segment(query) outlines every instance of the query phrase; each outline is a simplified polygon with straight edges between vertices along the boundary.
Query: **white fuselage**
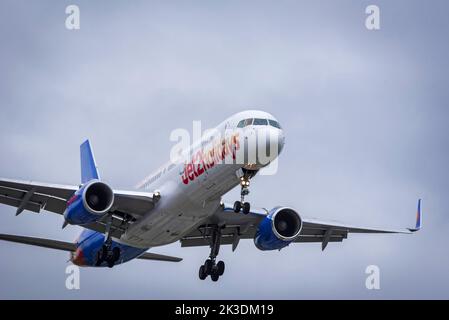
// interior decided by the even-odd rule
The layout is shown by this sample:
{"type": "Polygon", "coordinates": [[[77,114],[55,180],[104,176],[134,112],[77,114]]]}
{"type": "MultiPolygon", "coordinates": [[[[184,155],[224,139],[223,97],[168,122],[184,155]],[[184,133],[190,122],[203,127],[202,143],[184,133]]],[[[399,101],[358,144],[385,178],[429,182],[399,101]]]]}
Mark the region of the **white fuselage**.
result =
{"type": "Polygon", "coordinates": [[[185,157],[181,160],[171,161],[162,167],[155,173],[143,181],[139,186],[140,190],[160,193],[160,200],[156,203],[154,208],[141,219],[129,227],[120,240],[124,243],[136,247],[146,248],[168,244],[179,240],[193,229],[202,224],[219,208],[222,196],[241,183],[237,172],[243,168],[256,171],[265,166],[276,158],[284,145],[284,138],[282,130],[274,117],[266,112],[258,111],[245,111],[232,116],[217,126],[212,133],[203,135],[200,141],[194,142],[188,150],[183,150],[185,157]],[[259,123],[254,120],[255,125],[241,125],[246,119],[258,119],[259,123]],[[258,155],[263,151],[267,156],[260,162],[258,155]],[[268,151],[274,144],[277,152],[268,151]],[[261,119],[267,120],[266,126],[261,119]]]}

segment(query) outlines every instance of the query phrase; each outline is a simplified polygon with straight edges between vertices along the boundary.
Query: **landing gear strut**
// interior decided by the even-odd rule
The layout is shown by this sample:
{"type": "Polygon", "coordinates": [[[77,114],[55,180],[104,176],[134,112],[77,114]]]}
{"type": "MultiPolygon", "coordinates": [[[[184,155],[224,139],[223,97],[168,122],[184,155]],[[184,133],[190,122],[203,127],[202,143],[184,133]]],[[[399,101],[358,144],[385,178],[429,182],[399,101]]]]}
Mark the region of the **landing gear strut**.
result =
{"type": "Polygon", "coordinates": [[[238,213],[238,212],[242,211],[244,214],[248,214],[250,211],[250,203],[244,201],[245,196],[249,194],[249,189],[250,181],[248,176],[247,175],[243,175],[240,179],[241,191],[241,201],[236,201],[233,206],[234,212],[238,213]]]}
{"type": "Polygon", "coordinates": [[[209,274],[214,282],[218,281],[219,277],[223,275],[225,270],[225,265],[223,261],[216,262],[216,258],[219,252],[220,246],[221,232],[217,225],[213,230],[211,240],[212,238],[211,248],[211,252],[208,259],[205,262],[199,269],[199,277],[201,280],[205,280],[209,274]]]}
{"type": "Polygon", "coordinates": [[[121,253],[119,248],[117,247],[112,248],[112,240],[110,234],[110,230],[112,222],[112,216],[110,216],[107,223],[106,228],[106,234],[105,232],[106,239],[101,249],[97,253],[96,266],[100,266],[104,262],[106,262],[109,268],[112,268],[119,259],[121,253]]]}

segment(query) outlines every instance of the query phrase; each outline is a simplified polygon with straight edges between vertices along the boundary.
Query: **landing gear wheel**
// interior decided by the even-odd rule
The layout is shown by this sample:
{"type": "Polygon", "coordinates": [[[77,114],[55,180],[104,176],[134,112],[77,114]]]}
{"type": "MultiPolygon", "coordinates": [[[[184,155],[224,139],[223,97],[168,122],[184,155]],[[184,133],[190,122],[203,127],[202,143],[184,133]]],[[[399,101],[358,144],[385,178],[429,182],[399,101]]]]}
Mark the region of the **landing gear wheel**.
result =
{"type": "Polygon", "coordinates": [[[108,247],[105,245],[103,245],[101,249],[97,252],[96,258],[96,262],[95,265],[100,267],[103,262],[108,260],[108,247]]]}
{"type": "Polygon", "coordinates": [[[206,269],[205,271],[205,267],[203,264],[199,269],[199,276],[200,280],[205,280],[207,276],[206,269]]]}
{"type": "Polygon", "coordinates": [[[241,211],[245,214],[248,214],[250,211],[250,204],[249,202],[245,202],[243,205],[243,210],[241,211]]]}
{"type": "Polygon", "coordinates": [[[213,272],[213,274],[211,274],[211,278],[213,282],[214,282],[218,281],[219,277],[219,274],[217,272],[213,272]]]}
{"type": "Polygon", "coordinates": [[[218,281],[220,276],[223,275],[225,269],[225,265],[223,261],[216,262],[216,258],[219,252],[221,241],[221,227],[215,225],[210,226],[211,230],[209,234],[211,239],[210,247],[211,251],[209,257],[199,269],[199,279],[204,280],[209,274],[214,282],[218,281]]]}
{"type": "Polygon", "coordinates": [[[104,260],[102,260],[101,255],[102,257],[102,252],[100,249],[97,253],[96,261],[95,266],[97,266],[97,267],[101,265],[104,260]]]}
{"type": "Polygon", "coordinates": [[[112,259],[114,262],[114,263],[118,261],[120,257],[120,249],[118,247],[114,247],[116,248],[113,248],[112,253],[112,259]]]}
{"type": "Polygon", "coordinates": [[[235,201],[233,208],[233,209],[235,213],[239,213],[242,207],[242,205],[240,201],[235,201]]]}
{"type": "Polygon", "coordinates": [[[220,277],[221,276],[224,274],[225,268],[225,263],[223,261],[219,261],[217,264],[217,273],[220,277]]]}
{"type": "Polygon", "coordinates": [[[108,257],[108,251],[109,251],[107,246],[105,245],[104,244],[99,252],[100,252],[100,258],[102,261],[106,261],[108,257]]]}
{"type": "Polygon", "coordinates": [[[109,268],[113,268],[115,264],[115,261],[111,260],[113,259],[108,259],[107,262],[107,264],[109,268]]]}
{"type": "Polygon", "coordinates": [[[212,272],[214,265],[214,261],[213,261],[209,259],[207,261],[206,259],[204,266],[206,274],[206,275],[210,275],[212,272]]]}

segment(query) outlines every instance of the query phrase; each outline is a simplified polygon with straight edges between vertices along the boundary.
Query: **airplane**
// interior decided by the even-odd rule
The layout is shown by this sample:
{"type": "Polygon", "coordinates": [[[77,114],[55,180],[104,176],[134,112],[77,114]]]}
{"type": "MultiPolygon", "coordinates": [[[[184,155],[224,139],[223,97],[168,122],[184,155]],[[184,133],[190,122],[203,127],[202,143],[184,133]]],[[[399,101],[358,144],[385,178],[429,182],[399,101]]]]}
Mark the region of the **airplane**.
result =
{"type": "Polygon", "coordinates": [[[70,252],[70,261],[75,265],[87,267],[111,267],[136,259],[179,262],[181,258],[146,252],[151,248],[162,246],[179,241],[182,247],[208,246],[210,250],[209,258],[199,268],[198,276],[202,281],[209,276],[215,283],[225,272],[225,263],[217,260],[221,245],[231,245],[234,252],[242,239],[253,239],[255,247],[263,251],[283,249],[293,243],[320,243],[324,252],[329,242],[342,242],[351,233],[398,234],[410,234],[422,229],[421,199],[419,200],[415,228],[392,230],[359,227],[303,217],[296,209],[284,205],[268,209],[251,206],[245,199],[249,192],[250,182],[253,177],[277,159],[285,144],[284,132],[278,120],[268,112],[250,110],[235,114],[222,122],[209,133],[180,152],[178,160],[171,159],[153,174],[144,179],[134,190],[116,190],[101,179],[89,139],[80,146],[81,185],[65,185],[0,179],[0,203],[17,208],[16,216],[26,210],[39,214],[42,210],[62,215],[64,228],[69,224],[84,227],[75,243],[24,236],[0,234],[1,240],[61,250],[70,252]],[[237,186],[241,188],[240,199],[231,204],[223,202],[222,196],[237,186]],[[266,161],[259,161],[258,155],[265,151],[266,161]]]}

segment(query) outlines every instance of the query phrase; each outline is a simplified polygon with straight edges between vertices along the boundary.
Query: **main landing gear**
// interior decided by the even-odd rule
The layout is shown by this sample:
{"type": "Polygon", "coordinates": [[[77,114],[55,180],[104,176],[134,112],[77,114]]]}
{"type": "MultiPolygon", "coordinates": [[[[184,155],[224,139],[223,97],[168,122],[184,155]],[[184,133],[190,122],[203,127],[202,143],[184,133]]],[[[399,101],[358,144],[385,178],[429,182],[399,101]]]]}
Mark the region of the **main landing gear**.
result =
{"type": "Polygon", "coordinates": [[[199,277],[201,280],[205,280],[209,274],[214,282],[218,281],[219,277],[223,275],[225,270],[225,265],[223,261],[216,262],[216,258],[219,252],[220,246],[221,233],[220,229],[216,226],[213,230],[211,240],[212,238],[211,248],[211,252],[209,258],[205,262],[199,269],[199,277]]]}
{"type": "Polygon", "coordinates": [[[95,266],[100,266],[103,262],[107,262],[108,267],[111,269],[120,258],[121,253],[120,248],[116,247],[112,248],[112,240],[110,234],[110,230],[112,222],[112,216],[110,216],[107,223],[106,228],[106,234],[105,232],[106,240],[102,247],[97,253],[96,262],[95,266]]]}
{"type": "Polygon", "coordinates": [[[249,194],[249,187],[250,183],[249,176],[245,175],[244,175],[240,177],[241,193],[241,201],[236,201],[234,204],[233,208],[234,212],[238,213],[238,212],[242,211],[242,213],[247,214],[250,212],[250,203],[244,201],[244,197],[249,194]]]}
{"type": "Polygon", "coordinates": [[[112,268],[119,259],[120,257],[120,249],[117,247],[113,247],[115,248],[111,249],[111,246],[107,244],[104,244],[100,250],[98,251],[97,256],[96,266],[100,266],[103,262],[107,262],[108,268],[112,268]]]}

